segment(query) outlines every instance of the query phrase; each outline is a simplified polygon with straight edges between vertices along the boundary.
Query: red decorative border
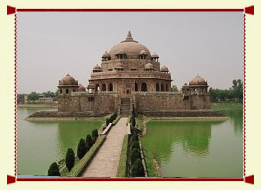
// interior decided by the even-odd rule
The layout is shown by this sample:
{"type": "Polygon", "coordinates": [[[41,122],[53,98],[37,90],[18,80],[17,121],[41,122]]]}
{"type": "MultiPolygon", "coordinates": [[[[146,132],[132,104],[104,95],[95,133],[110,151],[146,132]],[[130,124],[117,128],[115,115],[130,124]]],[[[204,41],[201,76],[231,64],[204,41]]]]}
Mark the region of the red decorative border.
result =
{"type": "Polygon", "coordinates": [[[15,19],[15,27],[14,31],[15,35],[15,42],[14,49],[15,51],[14,56],[15,60],[14,69],[14,78],[15,76],[14,85],[15,85],[14,90],[14,104],[15,102],[14,108],[15,114],[14,112],[15,126],[15,130],[14,135],[15,141],[14,143],[15,147],[14,151],[15,157],[15,161],[14,172],[16,177],[17,175],[17,14],[14,15],[15,19]]]}
{"type": "Polygon", "coordinates": [[[245,107],[246,99],[245,94],[246,96],[246,83],[245,79],[246,75],[245,66],[245,41],[246,21],[245,14],[249,14],[254,15],[254,5],[247,7],[243,9],[17,9],[14,7],[7,5],[7,15],[14,14],[15,32],[15,43],[14,47],[15,53],[14,57],[15,59],[14,69],[15,79],[14,83],[15,87],[14,92],[15,97],[14,98],[15,104],[14,109],[15,113],[14,117],[15,121],[15,130],[14,134],[15,140],[15,151],[14,149],[15,157],[15,169],[14,171],[15,177],[7,175],[7,184],[14,183],[17,181],[244,181],[247,183],[254,184],[254,175],[246,176],[246,171],[245,167],[246,161],[245,156],[246,158],[246,139],[245,141],[246,133],[245,131],[246,127],[245,123],[246,115],[246,111],[245,107]],[[17,16],[16,12],[69,12],[82,11],[95,12],[100,11],[107,12],[111,12],[115,11],[120,12],[165,12],[169,11],[174,12],[227,12],[243,12],[243,74],[244,94],[243,109],[243,138],[244,136],[243,145],[243,158],[244,156],[243,165],[243,175],[246,178],[173,178],[112,178],[63,178],[59,177],[55,178],[17,178],[17,16]]]}
{"type": "Polygon", "coordinates": [[[246,23],[245,12],[243,15],[243,174],[245,177],[246,173],[246,107],[245,109],[246,101],[246,79],[245,62],[246,61],[245,58],[246,42],[245,38],[246,30],[246,23]]]}

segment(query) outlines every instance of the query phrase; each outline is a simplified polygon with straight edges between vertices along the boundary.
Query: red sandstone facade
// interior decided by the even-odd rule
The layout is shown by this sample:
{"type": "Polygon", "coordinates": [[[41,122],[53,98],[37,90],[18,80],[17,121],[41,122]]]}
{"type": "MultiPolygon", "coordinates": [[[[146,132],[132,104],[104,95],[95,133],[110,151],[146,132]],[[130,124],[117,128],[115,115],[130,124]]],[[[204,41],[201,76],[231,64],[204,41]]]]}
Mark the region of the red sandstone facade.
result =
{"type": "Polygon", "coordinates": [[[87,88],[77,83],[79,82],[68,74],[60,81],[58,86],[60,93],[58,107],[58,112],[82,112],[93,116],[106,114],[114,112],[123,115],[128,115],[134,105],[137,112],[141,112],[160,111],[158,112],[181,110],[210,109],[210,98],[208,92],[208,84],[203,78],[198,75],[188,83],[190,85],[185,84],[180,92],[171,92],[171,75],[167,67],[160,65],[158,54],[151,54],[148,48],[134,40],[129,32],[126,39],[120,43],[113,46],[109,52],[106,51],[102,56],[101,66],[97,65],[93,68],[91,76],[87,88]]]}

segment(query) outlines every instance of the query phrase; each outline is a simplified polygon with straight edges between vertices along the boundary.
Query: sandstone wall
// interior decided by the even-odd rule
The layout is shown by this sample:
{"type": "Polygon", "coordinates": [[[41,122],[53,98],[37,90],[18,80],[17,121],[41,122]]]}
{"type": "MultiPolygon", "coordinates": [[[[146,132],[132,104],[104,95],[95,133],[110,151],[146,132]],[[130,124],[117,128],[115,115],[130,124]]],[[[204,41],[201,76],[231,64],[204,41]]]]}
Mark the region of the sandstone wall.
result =
{"type": "Polygon", "coordinates": [[[61,112],[89,112],[95,114],[99,114],[112,113],[118,110],[115,107],[116,102],[117,98],[115,98],[113,94],[97,94],[93,95],[89,94],[80,94],[82,95],[68,96],[60,96],[58,102],[58,111],[61,112]]]}
{"type": "Polygon", "coordinates": [[[205,94],[199,95],[192,95],[186,100],[184,100],[183,95],[184,94],[178,93],[139,93],[136,97],[135,102],[136,100],[136,107],[137,111],[141,112],[146,111],[167,111],[176,110],[205,109],[210,109],[211,107],[209,95],[205,94]]]}

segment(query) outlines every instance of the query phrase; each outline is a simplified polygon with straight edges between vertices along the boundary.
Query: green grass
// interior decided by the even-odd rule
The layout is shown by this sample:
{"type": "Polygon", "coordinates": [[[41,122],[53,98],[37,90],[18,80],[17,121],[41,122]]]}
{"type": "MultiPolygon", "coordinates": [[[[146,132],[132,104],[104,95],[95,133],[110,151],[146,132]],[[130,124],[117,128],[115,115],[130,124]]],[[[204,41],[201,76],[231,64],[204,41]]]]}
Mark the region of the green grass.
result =
{"type": "Polygon", "coordinates": [[[231,102],[227,102],[229,103],[212,103],[211,105],[211,109],[216,110],[221,110],[231,108],[237,108],[237,107],[239,108],[243,106],[243,104],[241,103],[231,102]]]}
{"type": "Polygon", "coordinates": [[[159,169],[157,165],[157,161],[156,160],[153,156],[152,153],[145,149],[143,149],[144,151],[144,155],[146,163],[148,175],[148,177],[161,177],[161,175],[159,169]]]}
{"type": "Polygon", "coordinates": [[[101,144],[102,144],[106,137],[107,136],[103,135],[98,137],[95,143],[91,148],[85,155],[82,159],[78,161],[72,169],[66,176],[71,177],[77,177],[80,172],[87,162],[91,161],[90,160],[94,155],[95,152],[96,154],[97,149],[100,148],[101,144]]]}
{"type": "Polygon", "coordinates": [[[125,176],[126,172],[126,164],[127,158],[128,142],[128,135],[125,135],[124,138],[124,140],[121,153],[119,164],[117,171],[117,173],[116,177],[127,177],[125,176]]]}
{"type": "Polygon", "coordinates": [[[143,115],[138,115],[138,117],[136,117],[136,120],[138,128],[139,129],[143,132],[144,131],[146,127],[146,123],[147,123],[149,119],[145,116],[143,115]]]}

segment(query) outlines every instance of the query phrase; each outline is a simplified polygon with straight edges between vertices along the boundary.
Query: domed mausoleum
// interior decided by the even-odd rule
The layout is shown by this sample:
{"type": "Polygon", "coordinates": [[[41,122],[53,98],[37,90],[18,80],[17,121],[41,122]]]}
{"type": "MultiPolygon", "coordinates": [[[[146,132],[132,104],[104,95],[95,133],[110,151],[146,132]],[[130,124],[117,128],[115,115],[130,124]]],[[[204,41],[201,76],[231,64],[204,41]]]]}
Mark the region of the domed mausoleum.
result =
{"type": "Polygon", "coordinates": [[[137,112],[149,114],[151,112],[170,112],[175,110],[210,109],[210,100],[208,92],[208,84],[202,77],[198,75],[190,81],[188,85],[186,83],[180,92],[171,92],[171,74],[167,66],[163,65],[162,67],[159,61],[160,56],[155,53],[151,54],[150,50],[144,45],[133,39],[131,32],[128,32],[126,39],[115,45],[109,50],[101,54],[101,64],[94,64],[91,75],[86,86],[78,85],[78,81],[68,74],[64,78],[59,81],[59,92],[60,92],[58,108],[58,112],[66,112],[83,113],[92,116],[99,116],[114,112],[122,115],[126,115],[130,114],[132,107],[135,107],[137,112]]]}

